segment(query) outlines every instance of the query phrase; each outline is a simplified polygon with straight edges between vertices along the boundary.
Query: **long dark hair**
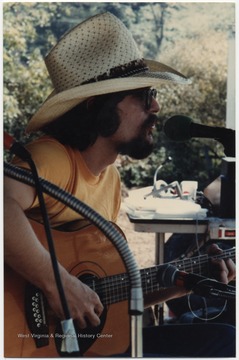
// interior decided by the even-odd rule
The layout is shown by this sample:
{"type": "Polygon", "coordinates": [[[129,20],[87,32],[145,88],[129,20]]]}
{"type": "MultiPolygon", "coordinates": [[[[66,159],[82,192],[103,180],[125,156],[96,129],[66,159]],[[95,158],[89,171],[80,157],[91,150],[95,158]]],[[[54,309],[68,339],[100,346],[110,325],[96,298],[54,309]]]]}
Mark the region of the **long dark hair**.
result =
{"type": "Polygon", "coordinates": [[[94,144],[98,136],[108,137],[115,133],[119,126],[120,122],[116,107],[117,103],[130,93],[125,91],[112,94],[97,96],[76,106],[64,114],[56,120],[43,127],[41,131],[55,138],[62,143],[78,149],[82,151],[94,144]]]}

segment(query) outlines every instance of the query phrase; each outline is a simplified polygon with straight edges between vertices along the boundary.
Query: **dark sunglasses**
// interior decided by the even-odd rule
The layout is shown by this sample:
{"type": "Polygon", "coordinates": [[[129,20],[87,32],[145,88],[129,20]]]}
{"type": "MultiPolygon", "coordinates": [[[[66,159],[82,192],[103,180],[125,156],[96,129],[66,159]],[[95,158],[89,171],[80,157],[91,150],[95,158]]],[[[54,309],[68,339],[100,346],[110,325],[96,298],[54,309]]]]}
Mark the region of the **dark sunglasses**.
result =
{"type": "Polygon", "coordinates": [[[144,104],[145,110],[149,110],[151,108],[152,104],[152,100],[157,98],[157,90],[153,88],[149,88],[151,89],[142,89],[136,90],[131,94],[134,96],[135,96],[141,100],[144,104]]]}
{"type": "Polygon", "coordinates": [[[111,103],[114,98],[116,100],[114,100],[116,104],[122,100],[125,97],[130,95],[137,98],[141,102],[144,104],[144,107],[147,112],[151,107],[153,98],[154,99],[156,99],[157,95],[157,90],[153,88],[143,88],[145,89],[140,88],[142,89],[137,89],[119,92],[118,92],[111,94],[103,95],[96,97],[101,99],[105,97],[108,98],[111,103]]]}

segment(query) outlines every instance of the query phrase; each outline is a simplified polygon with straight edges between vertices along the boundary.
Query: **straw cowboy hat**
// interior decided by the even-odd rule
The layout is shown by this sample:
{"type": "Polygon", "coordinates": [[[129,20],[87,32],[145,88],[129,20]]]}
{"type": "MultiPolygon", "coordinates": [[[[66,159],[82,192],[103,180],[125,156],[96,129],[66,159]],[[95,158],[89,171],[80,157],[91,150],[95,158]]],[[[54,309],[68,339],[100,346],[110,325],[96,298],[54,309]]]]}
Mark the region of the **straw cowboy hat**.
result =
{"type": "Polygon", "coordinates": [[[88,98],[93,96],[140,88],[154,86],[156,86],[163,81],[172,81],[178,83],[187,83],[191,82],[185,76],[173,69],[161,63],[151,60],[143,59],[130,32],[119,19],[110,13],[106,12],[92,17],[76,26],[62,37],[45,58],[45,63],[53,84],[54,90],[31,119],[25,131],[30,132],[38,129],[57,118],[88,98]]]}

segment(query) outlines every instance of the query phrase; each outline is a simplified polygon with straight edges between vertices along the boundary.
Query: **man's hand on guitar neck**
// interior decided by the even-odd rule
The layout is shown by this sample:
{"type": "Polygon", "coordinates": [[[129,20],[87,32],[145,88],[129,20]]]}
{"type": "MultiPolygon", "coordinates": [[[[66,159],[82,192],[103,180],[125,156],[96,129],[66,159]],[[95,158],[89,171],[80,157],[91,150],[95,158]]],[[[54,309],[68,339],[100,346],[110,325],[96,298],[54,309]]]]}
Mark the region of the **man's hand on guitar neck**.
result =
{"type": "MultiPolygon", "coordinates": [[[[217,258],[213,259],[212,257],[211,262],[210,271],[214,278],[219,281],[226,284],[231,281],[235,279],[236,274],[236,270],[235,265],[232,259],[228,258],[229,259],[221,259],[217,258]]],[[[213,244],[209,247],[208,251],[209,255],[213,256],[214,255],[219,255],[224,252],[221,250],[217,244],[213,244]]]]}

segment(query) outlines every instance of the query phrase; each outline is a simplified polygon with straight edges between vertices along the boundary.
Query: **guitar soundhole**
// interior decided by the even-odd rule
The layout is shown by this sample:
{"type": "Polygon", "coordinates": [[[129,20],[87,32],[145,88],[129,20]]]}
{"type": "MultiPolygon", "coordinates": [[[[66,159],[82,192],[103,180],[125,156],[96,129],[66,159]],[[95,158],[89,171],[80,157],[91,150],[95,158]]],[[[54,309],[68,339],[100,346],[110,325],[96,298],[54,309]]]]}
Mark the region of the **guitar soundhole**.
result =
{"type": "MultiPolygon", "coordinates": [[[[95,327],[88,327],[84,329],[79,329],[79,328],[74,321],[75,326],[76,334],[80,350],[79,354],[75,352],[70,354],[68,353],[61,352],[61,342],[62,342],[60,337],[55,337],[55,341],[57,350],[59,354],[63,357],[71,357],[82,356],[92,345],[98,338],[99,334],[101,333],[105,323],[107,314],[107,307],[104,305],[104,309],[100,317],[101,322],[99,326],[95,327]]],[[[79,279],[95,291],[97,288],[97,284],[99,285],[101,280],[94,275],[90,274],[84,274],[79,277],[79,279]]],[[[60,322],[59,321],[56,328],[56,333],[61,335],[62,331],[60,322]]],[[[101,298],[100,291],[96,291],[99,297],[101,298]]]]}

